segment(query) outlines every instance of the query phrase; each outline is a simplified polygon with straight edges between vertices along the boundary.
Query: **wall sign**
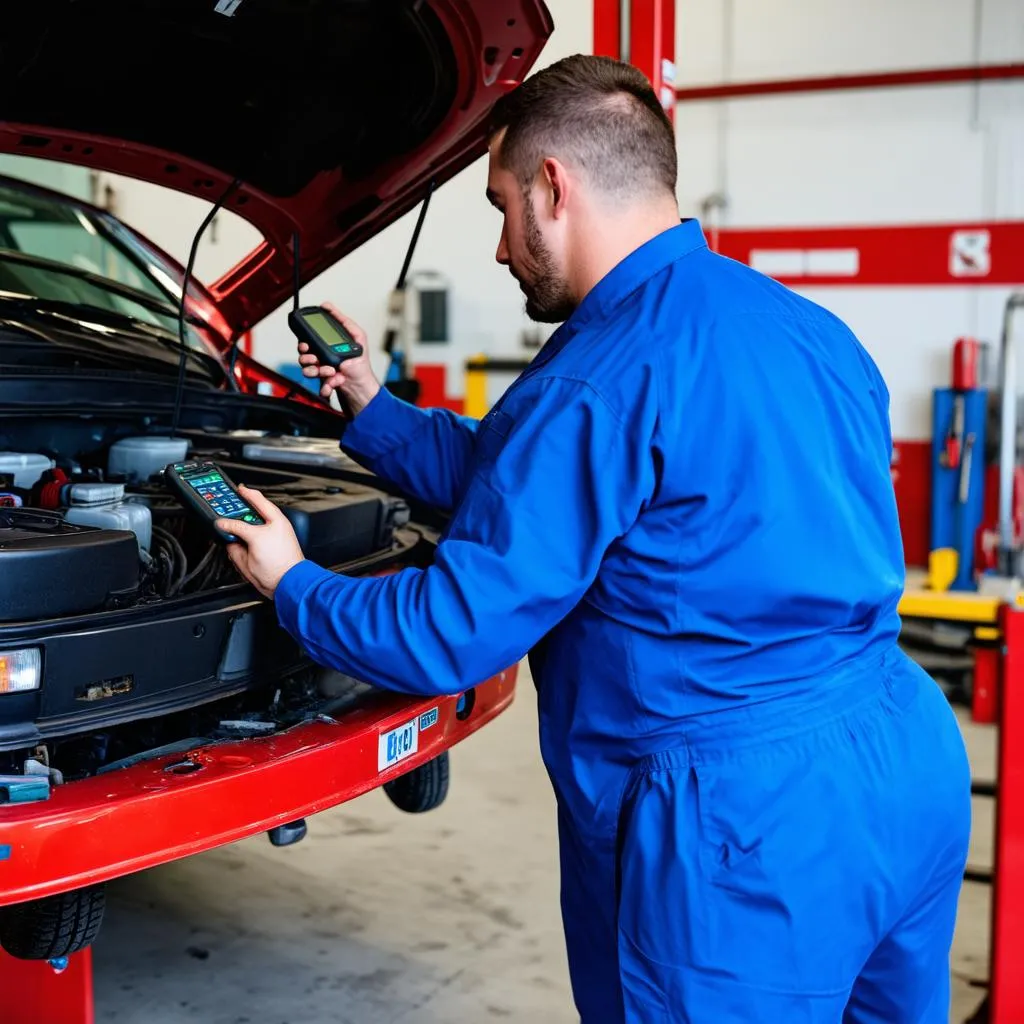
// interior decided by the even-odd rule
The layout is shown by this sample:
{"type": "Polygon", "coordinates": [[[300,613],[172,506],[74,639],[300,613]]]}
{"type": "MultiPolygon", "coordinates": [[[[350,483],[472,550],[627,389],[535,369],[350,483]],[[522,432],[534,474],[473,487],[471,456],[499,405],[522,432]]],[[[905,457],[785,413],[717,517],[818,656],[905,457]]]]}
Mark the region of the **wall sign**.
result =
{"type": "Polygon", "coordinates": [[[719,253],[750,265],[788,285],[846,286],[883,285],[917,286],[946,285],[1024,285],[1024,220],[983,223],[750,229],[724,228],[707,234],[719,253]]]}
{"type": "Polygon", "coordinates": [[[957,230],[952,233],[950,241],[950,274],[955,277],[987,277],[991,272],[991,233],[987,230],[957,230]]]}

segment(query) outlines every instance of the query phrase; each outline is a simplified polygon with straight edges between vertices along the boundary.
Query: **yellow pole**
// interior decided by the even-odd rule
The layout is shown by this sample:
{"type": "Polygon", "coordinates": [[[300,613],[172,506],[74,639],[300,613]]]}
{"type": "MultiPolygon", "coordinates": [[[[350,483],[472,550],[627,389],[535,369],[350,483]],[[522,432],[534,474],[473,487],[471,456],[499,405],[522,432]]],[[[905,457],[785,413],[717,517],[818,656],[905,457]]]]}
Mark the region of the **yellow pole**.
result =
{"type": "Polygon", "coordinates": [[[464,412],[466,416],[480,420],[488,412],[487,386],[486,355],[479,354],[467,360],[465,375],[465,387],[464,412]]]}

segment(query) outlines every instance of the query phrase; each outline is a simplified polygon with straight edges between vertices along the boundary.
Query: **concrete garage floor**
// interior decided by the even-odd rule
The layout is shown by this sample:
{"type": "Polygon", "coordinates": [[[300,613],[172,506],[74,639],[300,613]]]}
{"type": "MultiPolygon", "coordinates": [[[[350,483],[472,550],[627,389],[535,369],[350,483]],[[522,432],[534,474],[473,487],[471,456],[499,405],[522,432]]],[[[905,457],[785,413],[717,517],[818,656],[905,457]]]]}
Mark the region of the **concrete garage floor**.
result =
{"type": "MultiPolygon", "coordinates": [[[[423,816],[403,816],[379,791],[310,819],[309,837],[291,849],[275,849],[262,836],[113,883],[106,921],[95,951],[97,1023],[127,1024],[396,1024],[457,1024],[507,1020],[567,1024],[577,1020],[570,1000],[559,916],[554,803],[538,753],[532,683],[524,665],[517,702],[505,716],[452,751],[453,781],[449,798],[439,810],[423,816]]],[[[988,889],[978,885],[965,885],[953,958],[954,996],[951,1021],[963,1022],[983,999],[988,947],[988,889]]],[[[994,730],[973,725],[961,716],[978,779],[994,777],[994,730]]],[[[991,801],[976,800],[972,865],[991,865],[991,801]]]]}

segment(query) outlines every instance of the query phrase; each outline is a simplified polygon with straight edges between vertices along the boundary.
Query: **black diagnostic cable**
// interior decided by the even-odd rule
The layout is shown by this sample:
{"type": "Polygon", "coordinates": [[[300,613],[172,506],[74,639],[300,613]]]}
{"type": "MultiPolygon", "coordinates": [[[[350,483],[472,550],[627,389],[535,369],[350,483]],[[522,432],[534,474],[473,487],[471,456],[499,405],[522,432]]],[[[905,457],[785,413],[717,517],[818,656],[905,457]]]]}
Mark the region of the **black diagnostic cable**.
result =
{"type": "MultiPolygon", "coordinates": [[[[401,291],[405,290],[407,277],[433,193],[436,187],[435,179],[431,179],[428,186],[427,193],[421,205],[413,233],[406,251],[395,289],[401,291]]],[[[300,279],[299,238],[297,231],[293,236],[293,310],[299,308],[300,279]]],[[[393,351],[397,333],[394,327],[388,327],[382,348],[389,356],[393,351]]],[[[298,393],[299,383],[290,387],[284,398],[288,399],[298,393]]]]}
{"type": "Polygon", "coordinates": [[[293,235],[293,310],[298,310],[300,304],[299,300],[300,294],[300,237],[297,230],[293,235]]]}
{"type": "MultiPolygon", "coordinates": [[[[435,180],[431,179],[429,183],[427,193],[421,206],[418,217],[394,290],[400,292],[404,291],[406,287],[406,280],[432,195],[436,187],[435,180]]],[[[385,354],[392,355],[398,331],[392,326],[388,326],[383,347],[385,354]]]]}
{"type": "Polygon", "coordinates": [[[232,181],[213,205],[194,236],[189,255],[182,283],[179,307],[179,329],[180,351],[177,385],[171,431],[172,438],[177,435],[184,389],[185,372],[188,350],[186,335],[186,305],[188,285],[191,278],[199,243],[203,234],[218,212],[230,197],[243,183],[237,178],[232,181]]]}
{"type": "MultiPolygon", "coordinates": [[[[293,310],[298,310],[301,286],[300,281],[301,274],[300,263],[300,237],[297,230],[293,234],[293,251],[292,255],[293,273],[293,299],[292,306],[293,310]]],[[[237,356],[239,337],[232,342],[229,358],[229,365],[233,377],[235,361],[237,356]]],[[[298,385],[292,385],[284,396],[284,400],[291,399],[297,392],[298,385]]]]}

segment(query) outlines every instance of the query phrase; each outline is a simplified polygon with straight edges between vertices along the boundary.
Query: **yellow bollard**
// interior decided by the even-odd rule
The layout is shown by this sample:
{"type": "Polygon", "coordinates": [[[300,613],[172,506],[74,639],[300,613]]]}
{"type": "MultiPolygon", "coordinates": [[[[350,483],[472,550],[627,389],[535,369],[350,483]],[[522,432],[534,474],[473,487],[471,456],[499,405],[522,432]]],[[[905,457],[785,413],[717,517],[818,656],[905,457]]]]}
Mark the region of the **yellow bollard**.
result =
{"type": "Polygon", "coordinates": [[[927,588],[939,592],[945,592],[956,578],[958,569],[958,551],[954,548],[939,548],[931,551],[929,555],[928,577],[927,588]]]}
{"type": "Polygon", "coordinates": [[[464,414],[468,417],[479,419],[486,415],[489,408],[487,397],[487,372],[486,367],[487,357],[481,353],[468,359],[466,363],[465,380],[464,414]]]}

